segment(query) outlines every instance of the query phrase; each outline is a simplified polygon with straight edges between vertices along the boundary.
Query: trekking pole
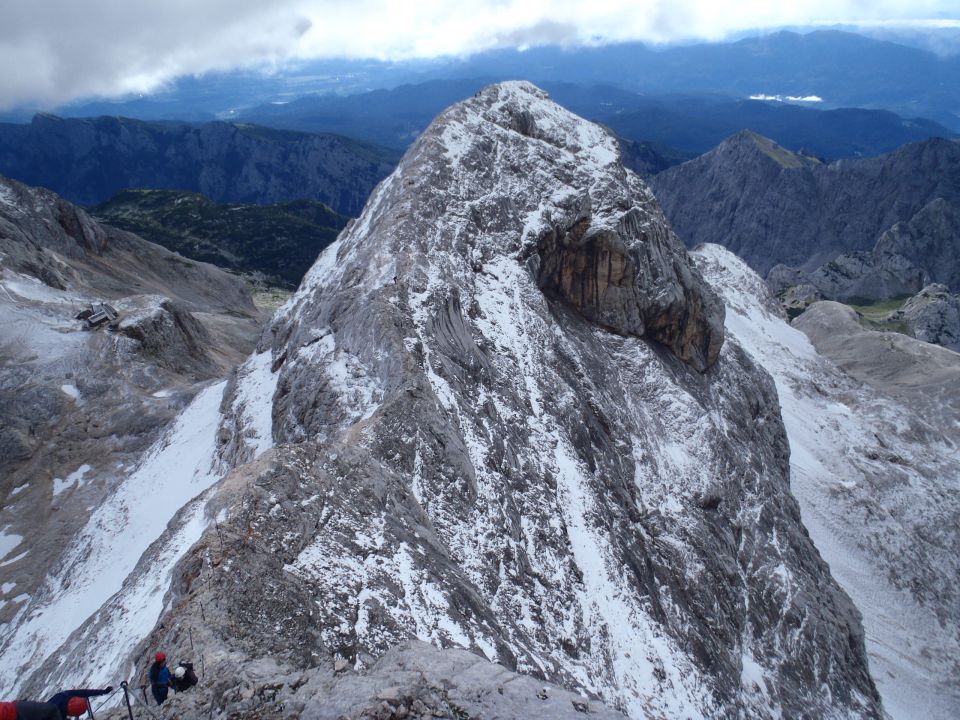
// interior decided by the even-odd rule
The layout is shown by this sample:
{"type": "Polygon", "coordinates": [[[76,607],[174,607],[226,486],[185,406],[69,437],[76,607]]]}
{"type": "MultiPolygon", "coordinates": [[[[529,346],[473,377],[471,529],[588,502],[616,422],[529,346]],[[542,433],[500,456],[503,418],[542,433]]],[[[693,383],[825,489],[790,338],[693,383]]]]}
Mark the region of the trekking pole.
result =
{"type": "Polygon", "coordinates": [[[132,709],[128,693],[128,684],[126,681],[122,681],[120,684],[124,694],[124,698],[130,720],[134,720],[132,709]]]}

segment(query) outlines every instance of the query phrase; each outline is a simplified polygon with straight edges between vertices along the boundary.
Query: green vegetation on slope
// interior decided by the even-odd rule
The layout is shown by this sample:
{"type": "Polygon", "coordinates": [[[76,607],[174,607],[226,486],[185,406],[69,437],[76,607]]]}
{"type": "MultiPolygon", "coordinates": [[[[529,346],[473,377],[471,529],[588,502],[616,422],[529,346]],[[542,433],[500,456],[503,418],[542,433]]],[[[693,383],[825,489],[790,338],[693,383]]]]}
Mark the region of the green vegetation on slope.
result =
{"type": "Polygon", "coordinates": [[[182,191],[133,189],[122,191],[106,202],[90,208],[91,214],[102,221],[133,233],[187,257],[243,273],[262,274],[273,283],[288,287],[295,287],[323,249],[333,241],[349,219],[319,202],[308,200],[293,201],[269,206],[215,203],[199,193],[182,191]]]}
{"type": "Polygon", "coordinates": [[[910,296],[896,298],[886,299],[867,304],[851,304],[850,306],[857,312],[861,325],[867,329],[911,335],[906,323],[898,319],[893,319],[894,315],[910,296]]]}

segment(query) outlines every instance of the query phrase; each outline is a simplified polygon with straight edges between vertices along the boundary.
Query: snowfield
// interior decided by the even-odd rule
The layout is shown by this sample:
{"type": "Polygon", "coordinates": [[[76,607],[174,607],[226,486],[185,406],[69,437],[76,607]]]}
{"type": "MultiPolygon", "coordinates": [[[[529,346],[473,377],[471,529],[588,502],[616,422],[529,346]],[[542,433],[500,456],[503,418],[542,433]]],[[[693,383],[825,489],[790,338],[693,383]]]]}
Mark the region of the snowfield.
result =
{"type": "MultiPolygon", "coordinates": [[[[59,684],[77,686],[115,683],[117,668],[154,625],[163,610],[172,568],[212,522],[205,510],[210,488],[230,470],[220,457],[217,434],[225,420],[221,408],[226,380],[202,389],[106,502],[92,513],[83,531],[65,549],[61,572],[48,578],[40,592],[25,604],[9,627],[0,629],[0,696],[15,696],[24,677],[21,668],[33,668],[54,657],[63,645],[83,648],[90,642],[98,648],[91,661],[78,668],[60,667],[59,684]],[[81,637],[70,637],[83,624],[109,614],[95,638],[88,627],[81,637]]],[[[242,389],[233,400],[231,411],[242,428],[248,458],[254,459],[272,446],[270,404],[275,385],[268,352],[253,356],[237,371],[242,389]]],[[[89,466],[84,466],[64,480],[55,482],[55,492],[61,492],[81,480],[89,466]]],[[[10,550],[15,549],[14,536],[0,536],[10,550]]]]}

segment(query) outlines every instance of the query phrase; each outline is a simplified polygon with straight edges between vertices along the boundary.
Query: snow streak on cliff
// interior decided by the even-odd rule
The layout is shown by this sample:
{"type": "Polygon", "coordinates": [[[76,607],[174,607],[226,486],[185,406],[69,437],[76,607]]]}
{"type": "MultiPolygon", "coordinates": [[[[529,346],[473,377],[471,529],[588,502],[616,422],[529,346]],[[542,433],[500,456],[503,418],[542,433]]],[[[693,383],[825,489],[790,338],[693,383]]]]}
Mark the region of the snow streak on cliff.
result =
{"type": "MultiPolygon", "coordinates": [[[[3,628],[0,667],[4,696],[16,696],[32,678],[31,696],[46,697],[62,687],[115,683],[118,671],[125,672],[129,654],[163,613],[173,567],[212,521],[205,512],[208,489],[229,470],[218,435],[224,421],[220,408],[227,382],[218,382],[201,391],[103,504],[93,509],[82,531],[66,545],[58,574],[49,576],[36,596],[29,599],[8,627],[3,628]]],[[[244,385],[234,396],[230,411],[245,428],[246,459],[256,457],[271,446],[270,405],[274,387],[268,354],[253,355],[237,373],[244,385]]]]}

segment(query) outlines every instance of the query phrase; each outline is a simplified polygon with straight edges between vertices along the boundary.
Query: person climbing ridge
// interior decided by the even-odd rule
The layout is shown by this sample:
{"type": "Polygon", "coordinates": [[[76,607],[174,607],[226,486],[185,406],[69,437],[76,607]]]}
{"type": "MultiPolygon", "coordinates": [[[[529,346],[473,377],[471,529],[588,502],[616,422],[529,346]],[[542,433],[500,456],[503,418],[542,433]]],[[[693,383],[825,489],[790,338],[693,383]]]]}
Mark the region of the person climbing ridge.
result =
{"type": "Polygon", "coordinates": [[[175,692],[179,693],[189,689],[198,683],[198,678],[193,668],[192,662],[186,661],[181,661],[177,668],[174,670],[173,677],[171,684],[175,692]]]}
{"type": "Polygon", "coordinates": [[[69,717],[78,717],[86,713],[89,709],[89,703],[87,698],[111,693],[113,689],[112,685],[104,689],[74,689],[62,691],[54,695],[45,702],[21,701],[10,703],[0,703],[0,720],[65,720],[69,717]]]}
{"type": "Polygon", "coordinates": [[[155,658],[155,662],[151,665],[148,676],[151,687],[152,694],[158,705],[162,704],[167,698],[171,681],[171,674],[169,669],[166,665],[166,655],[161,651],[156,653],[155,658]]]}
{"type": "Polygon", "coordinates": [[[103,689],[74,689],[58,692],[45,702],[55,705],[59,710],[61,720],[66,720],[67,716],[78,717],[89,711],[89,704],[87,698],[105,695],[113,692],[113,687],[109,686],[103,689]]]}

